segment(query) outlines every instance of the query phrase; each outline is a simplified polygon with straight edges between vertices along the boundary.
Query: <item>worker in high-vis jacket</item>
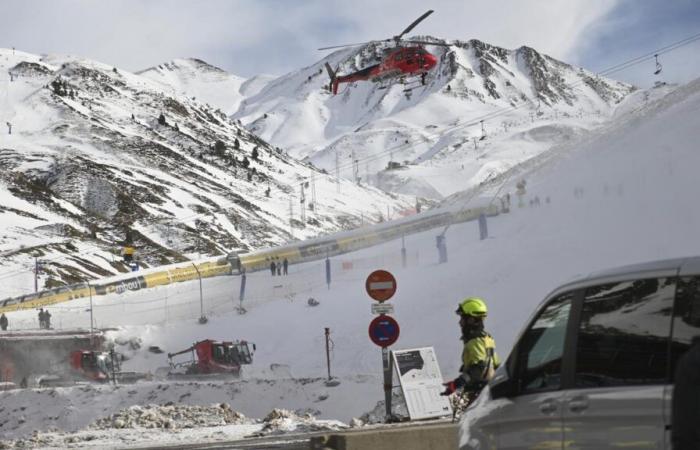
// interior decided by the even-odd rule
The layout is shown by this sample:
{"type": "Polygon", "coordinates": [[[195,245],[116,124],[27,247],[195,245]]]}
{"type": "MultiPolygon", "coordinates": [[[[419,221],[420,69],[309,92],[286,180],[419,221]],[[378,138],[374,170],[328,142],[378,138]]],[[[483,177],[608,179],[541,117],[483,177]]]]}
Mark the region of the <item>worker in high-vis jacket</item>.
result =
{"type": "Polygon", "coordinates": [[[460,389],[469,392],[479,392],[493,376],[495,369],[499,366],[500,362],[495,350],[495,340],[484,330],[484,320],[487,315],[487,306],[481,298],[475,297],[469,297],[462,301],[455,312],[461,317],[459,322],[462,333],[462,339],[464,343],[462,355],[462,365],[460,369],[461,375],[443,385],[447,388],[440,395],[450,395],[460,389]]]}
{"type": "Polygon", "coordinates": [[[135,254],[135,248],[130,244],[126,244],[123,248],[121,253],[123,258],[124,262],[129,263],[133,261],[135,254]]]}

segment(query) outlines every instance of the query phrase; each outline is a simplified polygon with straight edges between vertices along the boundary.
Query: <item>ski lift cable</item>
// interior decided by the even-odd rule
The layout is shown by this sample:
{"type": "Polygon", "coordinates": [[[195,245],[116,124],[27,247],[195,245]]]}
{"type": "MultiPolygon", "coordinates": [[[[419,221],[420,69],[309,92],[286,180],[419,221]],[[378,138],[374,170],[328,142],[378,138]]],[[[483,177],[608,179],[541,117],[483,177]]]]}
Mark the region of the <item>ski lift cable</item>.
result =
{"type": "MultiPolygon", "coordinates": [[[[602,70],[596,73],[602,75],[608,75],[623,70],[647,60],[656,54],[660,55],[670,52],[699,40],[700,40],[700,33],[693,35],[660,48],[656,50],[612,66],[602,70]]],[[[424,137],[437,137],[447,132],[478,125],[483,121],[490,120],[520,108],[521,106],[516,105],[511,107],[503,108],[472,119],[468,122],[456,125],[445,129],[440,132],[433,135],[421,135],[424,137]]],[[[410,146],[416,142],[407,144],[400,144],[368,157],[359,159],[360,162],[369,162],[380,158],[393,151],[399,150],[410,146]]],[[[585,80],[571,84],[572,88],[585,84],[585,80]]],[[[340,169],[346,169],[352,165],[346,164],[338,167],[340,169]]]]}
{"type": "MultiPolygon", "coordinates": [[[[669,52],[695,41],[700,40],[700,33],[665,47],[663,51],[669,52]]],[[[639,57],[634,59],[634,63],[630,64],[629,62],[624,67],[620,65],[616,66],[614,71],[618,71],[631,66],[632,65],[637,64],[649,58],[649,53],[642,58],[639,57]]],[[[490,201],[489,206],[491,206],[497,197],[498,193],[502,190],[514,172],[510,172],[506,177],[490,201]]],[[[459,212],[460,213],[467,207],[473,198],[475,198],[477,192],[475,189],[471,196],[468,197],[459,212]]],[[[479,184],[482,185],[489,182],[493,174],[492,173],[484,180],[479,184]]],[[[441,234],[444,235],[448,230],[452,223],[448,222],[441,234]]],[[[520,107],[515,105],[515,107],[508,108],[503,113],[512,111],[520,107]]],[[[583,83],[583,81],[572,84],[572,88],[583,83]]],[[[483,119],[478,122],[483,124],[483,119]]],[[[476,120],[471,122],[475,125],[476,120]]],[[[657,53],[653,53],[656,54],[661,53],[661,50],[657,53]]],[[[608,74],[613,72],[608,70],[608,74]]]]}
{"type": "MultiPolygon", "coordinates": [[[[697,41],[700,40],[700,33],[697,33],[648,53],[639,56],[609,67],[596,73],[603,75],[607,75],[618,72],[640,63],[650,58],[655,55],[660,55],[671,52],[697,41]]],[[[470,127],[479,124],[483,120],[490,120],[521,108],[517,105],[488,113],[469,122],[461,124],[457,124],[440,132],[440,134],[436,134],[432,137],[437,137],[441,134],[447,132],[470,127]]],[[[411,143],[393,147],[366,158],[358,159],[359,162],[369,162],[380,158],[393,151],[409,147],[411,143]]],[[[17,270],[0,276],[0,280],[19,275],[27,271],[23,270],[17,270]]],[[[203,216],[207,213],[200,213],[180,219],[181,220],[187,220],[203,216]]],[[[57,261],[68,257],[71,255],[64,255],[46,261],[57,261]]],[[[585,83],[581,81],[571,85],[571,87],[577,87],[585,83]]],[[[352,166],[345,164],[337,169],[345,169],[352,166]]],[[[222,210],[234,208],[237,205],[233,205],[222,210]]]]}

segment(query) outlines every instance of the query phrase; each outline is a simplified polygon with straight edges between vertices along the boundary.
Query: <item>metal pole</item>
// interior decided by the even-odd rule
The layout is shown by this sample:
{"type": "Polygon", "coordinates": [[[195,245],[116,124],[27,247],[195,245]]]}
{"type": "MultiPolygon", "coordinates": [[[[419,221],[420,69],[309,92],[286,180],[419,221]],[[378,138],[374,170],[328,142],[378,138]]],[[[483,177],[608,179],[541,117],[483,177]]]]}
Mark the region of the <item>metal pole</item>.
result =
{"type": "Polygon", "coordinates": [[[113,347],[111,350],[110,348],[110,353],[112,372],[112,376],[113,384],[116,385],[117,383],[116,379],[115,364],[114,355],[115,353],[113,347]]]}
{"type": "Polygon", "coordinates": [[[243,312],[242,302],[243,302],[245,294],[246,280],[246,276],[245,272],[241,272],[241,280],[239,296],[239,301],[240,305],[239,308],[239,312],[243,312]]]}
{"type": "Polygon", "coordinates": [[[330,336],[329,338],[330,330],[327,326],[325,329],[326,353],[327,361],[328,377],[328,381],[330,381],[332,377],[331,376],[330,365],[329,346],[329,342],[330,336]]]}
{"type": "Polygon", "coordinates": [[[392,410],[391,406],[392,400],[392,367],[390,359],[390,355],[389,351],[387,347],[382,347],[382,355],[384,378],[385,407],[386,418],[386,422],[390,421],[392,417],[392,410]]]}
{"type": "Polygon", "coordinates": [[[328,256],[328,254],[325,262],[326,274],[326,284],[327,282],[328,289],[330,289],[331,279],[331,266],[330,261],[328,256]]]}
{"type": "Polygon", "coordinates": [[[201,275],[196,265],[197,264],[192,263],[192,264],[198,275],[199,280],[200,296],[200,307],[201,315],[199,319],[199,323],[202,324],[206,323],[208,320],[205,315],[204,313],[203,304],[203,292],[201,275]]]}
{"type": "Polygon", "coordinates": [[[38,292],[38,274],[39,266],[38,259],[39,258],[35,257],[35,264],[34,277],[34,281],[35,293],[38,292]]]}
{"type": "Polygon", "coordinates": [[[92,289],[89,282],[86,282],[86,283],[88,287],[90,306],[90,336],[91,346],[94,347],[94,338],[93,317],[93,306],[92,289]]]}
{"type": "Polygon", "coordinates": [[[405,235],[402,235],[402,247],[401,251],[402,261],[402,267],[406,269],[407,263],[406,251],[405,244],[405,235]]]}

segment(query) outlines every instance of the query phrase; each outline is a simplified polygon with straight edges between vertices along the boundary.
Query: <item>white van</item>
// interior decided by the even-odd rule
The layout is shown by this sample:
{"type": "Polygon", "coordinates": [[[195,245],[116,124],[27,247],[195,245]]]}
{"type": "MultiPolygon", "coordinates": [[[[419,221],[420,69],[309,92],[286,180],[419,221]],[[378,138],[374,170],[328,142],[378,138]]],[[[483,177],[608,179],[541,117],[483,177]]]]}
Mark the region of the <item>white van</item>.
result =
{"type": "Polygon", "coordinates": [[[494,378],[462,416],[459,433],[460,449],[670,449],[671,403],[673,372],[677,360],[689,347],[694,336],[700,335],[700,256],[629,266],[596,274],[558,288],[543,301],[517,340],[506,362],[498,370],[494,378]]]}

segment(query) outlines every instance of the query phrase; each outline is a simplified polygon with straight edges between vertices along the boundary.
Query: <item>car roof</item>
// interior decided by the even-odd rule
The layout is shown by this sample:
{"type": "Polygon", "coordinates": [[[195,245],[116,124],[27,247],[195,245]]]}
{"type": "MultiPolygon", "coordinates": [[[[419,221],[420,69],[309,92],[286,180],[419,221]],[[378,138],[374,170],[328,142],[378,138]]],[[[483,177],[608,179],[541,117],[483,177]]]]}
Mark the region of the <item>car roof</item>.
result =
{"type": "Polygon", "coordinates": [[[644,278],[656,276],[668,276],[677,274],[683,266],[696,267],[700,267],[700,256],[692,256],[650,261],[628,265],[620,266],[590,273],[560,286],[553,291],[546,297],[545,301],[563,292],[609,282],[620,281],[627,279],[640,277],[644,278]]]}

